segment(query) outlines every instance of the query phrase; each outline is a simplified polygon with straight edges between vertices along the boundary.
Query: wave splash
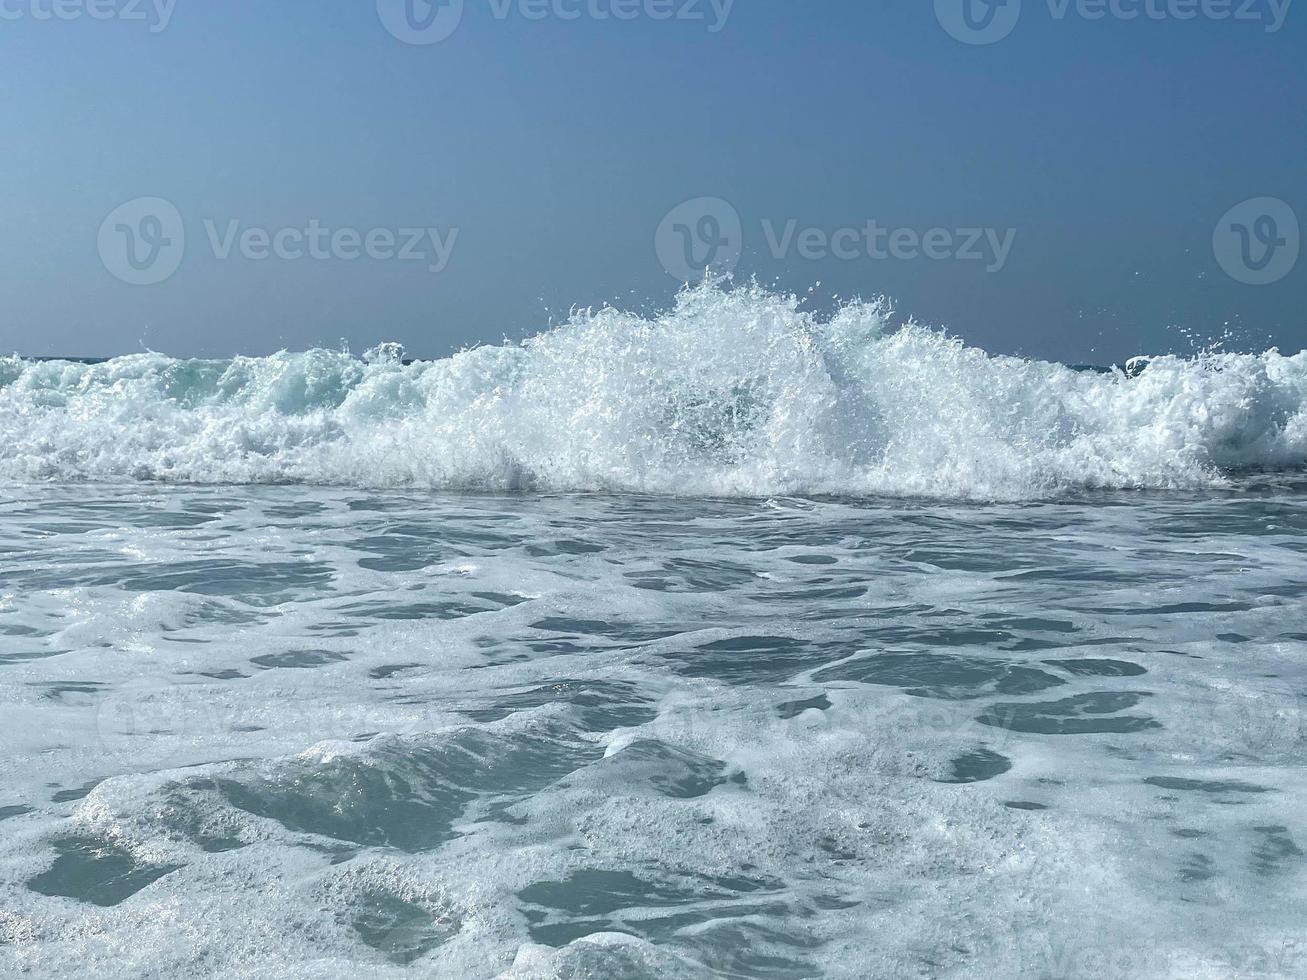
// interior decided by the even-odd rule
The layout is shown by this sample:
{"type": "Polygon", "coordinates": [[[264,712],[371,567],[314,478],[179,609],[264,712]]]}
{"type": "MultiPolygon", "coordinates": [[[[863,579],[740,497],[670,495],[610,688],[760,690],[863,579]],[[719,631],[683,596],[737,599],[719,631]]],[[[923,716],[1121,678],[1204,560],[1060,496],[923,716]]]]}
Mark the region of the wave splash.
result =
{"type": "Polygon", "coordinates": [[[474,348],[443,360],[405,364],[392,344],[359,358],[327,350],[228,360],[179,360],[152,353],[120,357],[99,365],[0,358],[0,478],[11,480],[151,480],[215,483],[295,482],[380,488],[583,491],[755,496],[896,494],[979,499],[1026,499],[1088,488],[1200,488],[1220,485],[1235,468],[1295,468],[1307,462],[1307,353],[1153,358],[1142,373],[1087,373],[1060,365],[986,353],[912,321],[898,326],[886,301],[850,303],[826,319],[800,309],[799,300],[752,285],[728,289],[709,283],[683,292],[670,312],[650,319],[612,309],[575,313],[566,324],[518,345],[474,348]]]}

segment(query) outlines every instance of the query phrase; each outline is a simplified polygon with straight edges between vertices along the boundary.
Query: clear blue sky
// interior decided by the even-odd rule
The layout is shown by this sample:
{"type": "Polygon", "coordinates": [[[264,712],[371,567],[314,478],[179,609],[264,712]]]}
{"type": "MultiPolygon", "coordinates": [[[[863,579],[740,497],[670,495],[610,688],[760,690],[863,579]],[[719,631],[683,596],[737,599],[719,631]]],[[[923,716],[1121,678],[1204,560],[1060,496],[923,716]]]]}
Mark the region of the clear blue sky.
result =
{"type": "Polygon", "coordinates": [[[177,0],[165,27],[152,0],[139,5],[148,21],[127,20],[136,0],[2,0],[0,38],[5,66],[0,95],[0,350],[31,354],[108,355],[149,348],[188,357],[397,340],[419,356],[538,331],[575,305],[666,306],[676,289],[653,245],[667,211],[691,197],[723,197],[742,217],[740,273],[827,301],[832,296],[890,294],[904,311],[991,350],[1099,363],[1231,333],[1237,348],[1307,348],[1307,255],[1275,284],[1250,285],[1226,275],[1213,254],[1213,230],[1224,213],[1247,198],[1277,197],[1307,221],[1307,10],[1290,9],[1279,31],[1270,33],[1271,0],[1253,4],[1261,21],[1083,18],[1074,6],[1060,19],[1048,0],[1027,0],[1012,35],[991,45],[965,45],[947,34],[928,0],[737,0],[719,32],[708,0],[704,20],[652,19],[594,19],[584,9],[613,0],[563,0],[580,18],[531,20],[515,2],[502,17],[488,0],[469,0],[456,32],[435,45],[406,45],[386,30],[373,0],[177,0]],[[205,226],[303,230],[312,218],[328,229],[458,228],[447,267],[434,274],[423,261],[217,257],[205,226]],[[1013,229],[1010,254],[997,272],[986,261],[806,258],[795,245],[777,259],[761,228],[862,229],[870,219],[887,229],[1013,229]],[[97,252],[100,225],[117,206],[142,196],[169,200],[185,222],[185,258],[167,281],[142,287],[115,279],[97,252]],[[43,18],[53,2],[70,2],[71,20],[43,18]],[[98,2],[115,17],[93,20],[85,5],[98,2]]]}

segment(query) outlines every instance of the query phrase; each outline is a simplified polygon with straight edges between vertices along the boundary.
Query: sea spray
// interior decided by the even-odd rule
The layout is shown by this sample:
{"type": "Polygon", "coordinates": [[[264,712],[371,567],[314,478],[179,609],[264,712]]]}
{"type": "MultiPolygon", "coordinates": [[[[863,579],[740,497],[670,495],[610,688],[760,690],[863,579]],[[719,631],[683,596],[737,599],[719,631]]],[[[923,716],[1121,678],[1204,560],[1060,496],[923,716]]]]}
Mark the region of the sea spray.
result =
{"type": "Polygon", "coordinates": [[[1197,488],[1221,484],[1231,469],[1298,467],[1307,460],[1307,354],[1228,354],[1152,358],[1143,371],[1082,372],[1057,364],[993,355],[914,322],[898,323],[886,301],[849,303],[827,318],[801,309],[799,299],[747,284],[732,289],[711,283],[682,292],[671,310],[651,318],[609,308],[575,313],[568,322],[521,344],[475,348],[441,360],[403,363],[392,346],[363,358],[327,349],[220,360],[182,360],[145,352],[94,364],[0,359],[0,477],[9,480],[149,480],[220,483],[298,482],[308,484],[445,489],[631,492],[736,496],[897,494],[976,499],[1027,499],[1087,488],[1197,488]]]}

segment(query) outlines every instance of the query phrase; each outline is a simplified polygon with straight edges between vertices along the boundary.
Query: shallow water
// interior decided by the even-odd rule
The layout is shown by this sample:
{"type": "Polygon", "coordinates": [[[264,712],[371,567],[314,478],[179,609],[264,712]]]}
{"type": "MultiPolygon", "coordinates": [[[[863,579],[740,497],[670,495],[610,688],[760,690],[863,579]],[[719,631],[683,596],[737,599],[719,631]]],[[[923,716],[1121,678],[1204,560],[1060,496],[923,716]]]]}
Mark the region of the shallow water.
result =
{"type": "Polygon", "coordinates": [[[969,504],[899,500],[700,500],[631,496],[460,495],[293,486],[11,485],[0,496],[0,970],[44,976],[447,976],[488,977],[1295,976],[1307,973],[1307,780],[1302,765],[1307,729],[1307,479],[1288,474],[1237,478],[1227,490],[1083,493],[1048,502],[969,504]]]}

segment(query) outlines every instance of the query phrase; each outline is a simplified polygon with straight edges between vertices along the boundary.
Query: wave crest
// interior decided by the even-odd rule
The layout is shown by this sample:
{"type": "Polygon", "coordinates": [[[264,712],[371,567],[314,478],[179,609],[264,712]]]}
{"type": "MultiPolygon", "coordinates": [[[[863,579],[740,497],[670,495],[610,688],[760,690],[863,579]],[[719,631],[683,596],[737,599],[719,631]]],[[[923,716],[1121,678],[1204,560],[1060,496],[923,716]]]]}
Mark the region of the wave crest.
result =
{"type": "Polygon", "coordinates": [[[1307,353],[1153,358],[1142,372],[1085,373],[1056,364],[992,355],[911,321],[898,327],[886,301],[850,303],[827,319],[799,309],[799,300],[752,286],[725,289],[712,283],[681,293],[673,310],[650,319],[609,308],[575,314],[567,323],[521,344],[471,349],[443,360],[405,364],[392,344],[361,358],[326,350],[227,360],[179,360],[152,353],[120,357],[98,365],[0,358],[0,478],[11,480],[157,480],[216,483],[282,482],[438,489],[600,491],[751,496],[900,494],[983,499],[1022,499],[1086,488],[1196,488],[1221,484],[1232,469],[1297,467],[1307,462],[1307,353]]]}

